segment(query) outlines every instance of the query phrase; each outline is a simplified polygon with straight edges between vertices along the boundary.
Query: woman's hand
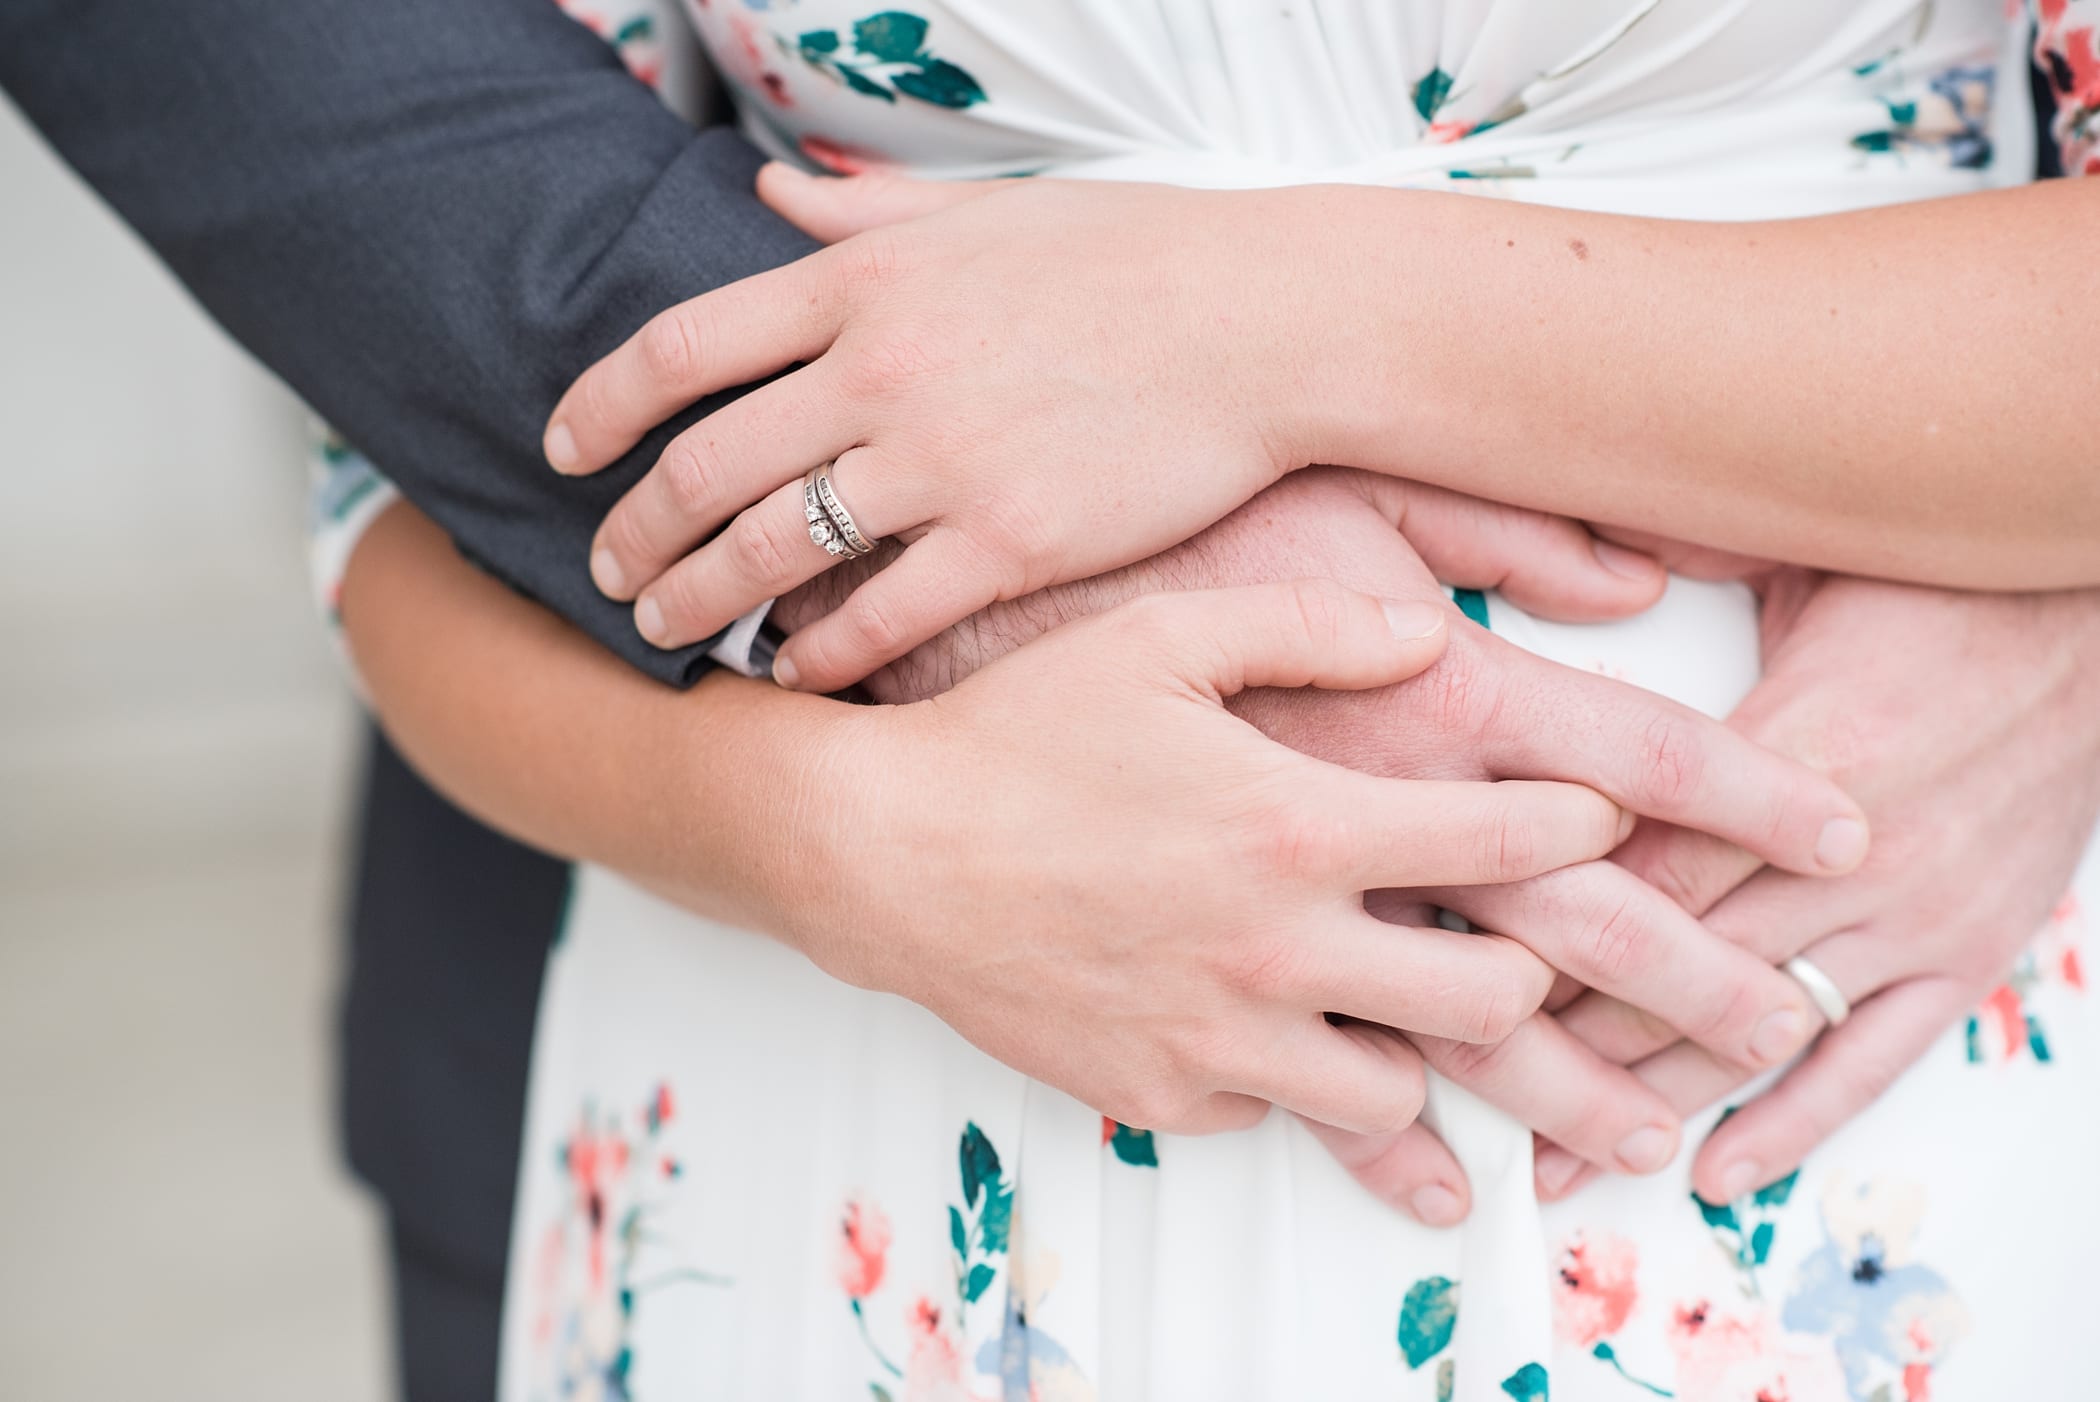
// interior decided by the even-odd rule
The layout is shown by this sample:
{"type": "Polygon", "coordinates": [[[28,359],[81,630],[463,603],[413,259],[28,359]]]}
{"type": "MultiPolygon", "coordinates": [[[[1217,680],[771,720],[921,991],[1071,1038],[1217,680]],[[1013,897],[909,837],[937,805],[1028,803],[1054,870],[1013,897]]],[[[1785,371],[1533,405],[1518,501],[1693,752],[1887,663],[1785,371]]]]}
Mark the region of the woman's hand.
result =
{"type": "Polygon", "coordinates": [[[664,419],[709,393],[789,371],[686,430],[608,516],[593,547],[592,573],[607,595],[633,600],[640,633],[662,647],[692,643],[833,564],[805,520],[804,474],[828,460],[837,493],[864,537],[911,540],[902,557],[782,648],[776,674],[783,683],[820,692],[849,684],[987,605],[1140,560],[1190,537],[1311,456],[1306,415],[1330,412],[1307,388],[1310,359],[1328,339],[1319,315],[1321,191],[1205,193],[1162,186],[1033,181],[967,186],[830,182],[774,164],[761,173],[760,194],[795,222],[833,236],[881,223],[800,261],[666,310],[572,385],[551,417],[545,449],[558,470],[583,474],[603,468],[664,419]],[[840,185],[859,192],[848,211],[840,185]]]}
{"type": "Polygon", "coordinates": [[[1291,752],[1225,711],[1223,699],[1247,687],[1380,688],[1420,671],[1443,652],[1446,610],[1430,604],[1385,602],[1318,581],[1149,597],[1054,632],[926,703],[864,710],[823,742],[837,773],[821,868],[808,872],[787,934],[831,974],[923,1003],[987,1053],[1129,1124],[1197,1133],[1252,1123],[1271,1102],[1347,1129],[1388,1130],[1412,1120],[1421,1099],[1420,1064],[1393,1027],[1470,1040],[1501,1035],[1539,1004],[1552,972],[1515,940],[1388,926],[1364,912],[1362,892],[1380,887],[1513,881],[1604,854],[1618,843],[1632,820],[1590,788],[1558,783],[1409,782],[1372,777],[1291,752]]]}
{"type": "MultiPolygon", "coordinates": [[[[1827,824],[1860,816],[1830,782],[1648,692],[1537,659],[1467,625],[1458,625],[1445,656],[1421,679],[1363,692],[1257,689],[1232,700],[1232,709],[1294,748],[1377,775],[1473,780],[1552,778],[1584,784],[1677,822],[1715,825],[1802,871],[1848,870],[1865,848],[1833,868],[1814,856],[1827,824]]],[[[1286,580],[1310,565],[1352,587],[1380,595],[1442,601],[1423,559],[1445,580],[1501,589],[1541,614],[1584,619],[1631,613],[1651,600],[1661,579],[1654,568],[1594,553],[1588,534],[1571,523],[1352,470],[1318,469],[1294,474],[1189,543],[1138,565],[992,608],[870,680],[884,701],[933,695],[1064,620],[1088,616],[1148,591],[1286,580]]],[[[1593,863],[1494,891],[1531,892],[1498,928],[1556,967],[1583,967],[1748,1065],[1794,1054],[1812,1029],[1804,1015],[1792,1041],[1749,1054],[1759,1023],[1789,1005],[1806,1013],[1797,989],[1686,920],[1677,907],[1610,863],[1593,863]],[[1710,996],[1686,997],[1685,982],[1710,996]]],[[[1472,1044],[1430,1041],[1432,1063],[1530,1125],[1617,1169],[1652,1172],[1676,1153],[1677,1117],[1660,1095],[1537,1017],[1485,1057],[1466,1058],[1472,1044]]],[[[1465,1176],[1434,1136],[1421,1129],[1400,1139],[1329,1134],[1337,1154],[1375,1192],[1436,1226],[1464,1213],[1465,1176]]],[[[1432,923],[1421,892],[1379,892],[1377,910],[1405,926],[1432,923]]],[[[830,600],[797,594],[778,607],[823,612],[830,600]]]]}
{"type": "MultiPolygon", "coordinates": [[[[1810,1150],[1866,1106],[2004,978],[2064,893],[2100,813],[2100,590],[2047,595],[1963,595],[1789,570],[1774,579],[1766,600],[1767,674],[1730,723],[1748,737],[1826,769],[1864,804],[1877,836],[1865,866],[1847,877],[1810,882],[1772,870],[1733,845],[1676,828],[1643,828],[1620,859],[1694,911],[1706,911],[1706,925],[1774,964],[1803,953],[1830,976],[1855,1009],[1778,1085],[1731,1117],[1700,1151],[1694,1181],[1708,1199],[1722,1202],[1791,1171],[1810,1150]]],[[[1588,993],[1561,1012],[1563,1026],[1614,1061],[1627,1062],[1684,1114],[1716,1101],[1745,1080],[1634,1009],[1588,993]]],[[[1539,1158],[1539,1188],[1548,1197],[1564,1196],[1590,1176],[1565,1150],[1546,1147],[1539,1158]]]]}

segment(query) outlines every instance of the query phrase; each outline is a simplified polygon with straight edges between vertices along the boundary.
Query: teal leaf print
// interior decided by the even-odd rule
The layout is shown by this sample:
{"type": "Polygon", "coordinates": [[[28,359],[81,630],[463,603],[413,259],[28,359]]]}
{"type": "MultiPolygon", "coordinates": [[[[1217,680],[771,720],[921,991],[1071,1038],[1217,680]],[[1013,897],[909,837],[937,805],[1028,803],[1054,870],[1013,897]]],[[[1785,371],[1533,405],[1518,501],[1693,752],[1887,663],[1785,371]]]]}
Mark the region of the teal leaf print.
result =
{"type": "Polygon", "coordinates": [[[929,25],[923,18],[899,11],[888,11],[864,18],[853,25],[855,49],[859,52],[883,62],[909,62],[918,57],[923,48],[929,25]]]}
{"type": "Polygon", "coordinates": [[[1502,1390],[1518,1402],[1548,1402],[1550,1394],[1547,1370],[1535,1361],[1524,1365],[1501,1384],[1502,1390]]]}
{"type": "Polygon", "coordinates": [[[854,93],[894,104],[900,95],[943,108],[962,109],[987,100],[987,95],[974,76],[962,67],[932,54],[925,48],[930,25],[923,17],[894,9],[868,16],[852,24],[850,48],[842,29],[816,29],[803,32],[790,43],[784,36],[774,36],[780,50],[798,55],[808,65],[836,79],[854,93]]]}
{"type": "Polygon", "coordinates": [[[1740,1225],[1732,1203],[1710,1204],[1695,1193],[1693,1200],[1706,1224],[1710,1227],[1722,1230],[1737,1230],[1740,1225]]]}
{"type": "Polygon", "coordinates": [[[1448,99],[1453,85],[1453,76],[1437,66],[1417,82],[1412,89],[1412,102],[1419,116],[1426,122],[1434,120],[1436,114],[1448,99]]]}
{"type": "Polygon", "coordinates": [[[971,74],[946,60],[929,59],[921,62],[917,68],[896,74],[891,80],[898,92],[944,108],[961,109],[985,100],[985,94],[971,74]]]}
{"type": "Polygon", "coordinates": [[[1760,1206],[1783,1206],[1788,1202],[1799,1177],[1800,1171],[1797,1167],[1795,1171],[1757,1191],[1753,1196],[1753,1202],[1760,1206]]]}
{"type": "Polygon", "coordinates": [[[1659,1397],[1672,1398],[1676,1395],[1661,1386],[1638,1377],[1628,1371],[1611,1344],[1600,1340],[1592,1349],[1592,1357],[1611,1366],[1623,1379],[1659,1397]]]}
{"type": "Polygon", "coordinates": [[[838,72],[848,88],[863,95],[877,98],[885,102],[894,103],[896,99],[894,94],[886,88],[864,76],[858,71],[849,67],[840,67],[838,72]]]}
{"type": "Polygon", "coordinates": [[[1459,588],[1452,591],[1454,603],[1464,616],[1482,628],[1490,628],[1489,616],[1484,593],[1480,590],[1459,588]]]}
{"type": "MultiPolygon", "coordinates": [[[[1744,1292],[1753,1299],[1761,1297],[1757,1270],[1769,1262],[1776,1235],[1777,1218],[1791,1198],[1799,1176],[1799,1170],[1730,1203],[1709,1204],[1695,1192],[1690,1197],[1718,1245],[1739,1274],[1744,1292]]],[[[1724,1123],[1739,1107],[1728,1107],[1719,1120],[1724,1123]]]]}
{"type": "Polygon", "coordinates": [[[962,1186],[966,1205],[974,1209],[986,1182],[996,1183],[1001,1173],[1001,1163],[998,1155],[988,1139],[974,1122],[968,1122],[959,1146],[959,1157],[962,1186]]]}
{"type": "Polygon", "coordinates": [[[1439,1364],[1436,1376],[1436,1385],[1435,1402],[1452,1402],[1455,1388],[1455,1364],[1453,1359],[1445,1358],[1439,1364]]]}
{"type": "Polygon", "coordinates": [[[988,1190],[984,1208],[978,1223],[981,1247],[986,1254],[1003,1253],[1008,1250],[1011,1227],[1013,1194],[1010,1188],[993,1187],[988,1190]]]}
{"type": "Polygon", "coordinates": [[[614,45],[623,46],[631,43],[648,41],[655,37],[655,28],[653,19],[647,16],[641,16],[630,20],[619,29],[613,39],[614,45]]]}
{"type": "Polygon", "coordinates": [[[967,1255],[967,1241],[966,1232],[962,1216],[959,1210],[951,1204],[948,1209],[951,1244],[958,1255],[967,1255]]]}
{"type": "Polygon", "coordinates": [[[1458,1307],[1456,1283],[1442,1276],[1432,1276],[1416,1282],[1408,1291],[1403,1302],[1397,1332],[1398,1343],[1410,1369],[1418,1369],[1448,1346],[1454,1333],[1458,1307]]]}
{"type": "Polygon", "coordinates": [[[872,1402],[894,1402],[893,1395],[884,1387],[880,1383],[870,1382],[869,1386],[872,1402]]]}
{"type": "Polygon", "coordinates": [[[989,1264],[979,1263],[971,1268],[965,1285],[964,1294],[965,1302],[976,1303],[996,1277],[996,1272],[989,1264]]]}
{"type": "Polygon", "coordinates": [[[1151,1131],[1136,1129],[1111,1121],[1112,1127],[1109,1143],[1118,1159],[1127,1165],[1157,1168],[1158,1162],[1154,1137],[1151,1131]]]}

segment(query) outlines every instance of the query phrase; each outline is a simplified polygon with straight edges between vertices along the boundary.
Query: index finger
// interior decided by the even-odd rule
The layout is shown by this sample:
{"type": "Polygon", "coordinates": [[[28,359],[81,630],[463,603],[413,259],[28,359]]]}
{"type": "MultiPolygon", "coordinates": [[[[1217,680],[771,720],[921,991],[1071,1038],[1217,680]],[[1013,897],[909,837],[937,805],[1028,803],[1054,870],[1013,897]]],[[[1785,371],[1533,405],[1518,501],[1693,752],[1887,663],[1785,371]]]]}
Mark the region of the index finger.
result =
{"type": "Polygon", "coordinates": [[[562,473],[581,476],[601,470],[635,446],[651,429],[707,395],[749,383],[821,354],[835,339],[843,318],[846,298],[835,258],[826,250],[723,287],[660,312],[614,350],[583,372],[556,403],[542,441],[549,464],[562,473]]]}
{"type": "Polygon", "coordinates": [[[1740,736],[1719,722],[1650,691],[1541,660],[1498,640],[1482,637],[1470,645],[1508,650],[1488,655],[1511,673],[1499,693],[1500,704],[1487,746],[1488,759],[1500,772],[1586,783],[1640,814],[1719,836],[1790,872],[1834,876],[1855,869],[1866,857],[1869,829],[1860,807],[1829,778],[1740,736]]]}

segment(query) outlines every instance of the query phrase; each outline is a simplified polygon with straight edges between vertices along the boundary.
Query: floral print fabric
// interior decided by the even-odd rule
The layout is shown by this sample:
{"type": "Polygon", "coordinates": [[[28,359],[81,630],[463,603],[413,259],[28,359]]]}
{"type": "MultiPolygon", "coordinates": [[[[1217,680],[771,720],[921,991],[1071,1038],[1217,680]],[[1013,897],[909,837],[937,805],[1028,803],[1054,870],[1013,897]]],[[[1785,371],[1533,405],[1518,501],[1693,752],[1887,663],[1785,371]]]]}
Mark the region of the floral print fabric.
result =
{"type": "MultiPolygon", "coordinates": [[[[2093,1014],[2081,963],[2100,866],[2090,861],[2026,961],[1883,1100],[1787,1178],[1726,1205],[1692,1198],[1685,1162],[1650,1180],[1612,1179],[1550,1209],[1531,1197],[1529,1135],[1450,1085],[1432,1085],[1430,1115],[1472,1176],[1477,1211],[1461,1231],[1425,1232],[1369,1199],[1297,1124],[1280,1115],[1245,1134],[1187,1141],[1116,1123],[981,1056],[921,1008],[834,983],[776,943],[686,917],[603,871],[582,869],[547,982],[528,1115],[504,1342],[504,1401],[702,1397],[910,1402],[1323,1398],[1447,1402],[1678,1398],[1701,1402],[1942,1402],[2083,1396],[2083,1343],[2066,1324],[2099,1232],[2089,1178],[2100,1149],[2093,1014]]],[[[2020,178],[2001,58],[2031,38],[2057,98],[2052,131],[2073,170],[2092,164],[2098,0],[1862,0],[1382,0],[1255,6],[1212,0],[956,0],[894,8],[835,0],[689,0],[688,12],[754,137],[777,154],[841,172],[886,165],[949,178],[1036,171],[1228,185],[1331,178],[1446,185],[1493,196],[1703,218],[1780,216],[1974,190],[2020,178]]],[[[1467,615],[1527,648],[1725,713],[1756,679],[1755,615],[1738,589],[1679,581],[1651,615],[1606,627],[1568,628],[1531,619],[1491,593],[1463,598],[1467,615]]],[[[647,79],[677,65],[677,15],[640,0],[571,3],[647,79]]]]}

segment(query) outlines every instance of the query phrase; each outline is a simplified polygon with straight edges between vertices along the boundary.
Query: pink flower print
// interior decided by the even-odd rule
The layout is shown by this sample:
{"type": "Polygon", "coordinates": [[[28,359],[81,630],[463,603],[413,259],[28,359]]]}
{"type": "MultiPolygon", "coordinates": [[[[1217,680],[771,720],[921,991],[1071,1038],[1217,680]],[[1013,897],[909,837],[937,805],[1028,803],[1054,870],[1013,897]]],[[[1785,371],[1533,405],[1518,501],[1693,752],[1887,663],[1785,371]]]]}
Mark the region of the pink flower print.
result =
{"type": "Polygon", "coordinates": [[[1630,1240],[1603,1233],[1593,1239],[1578,1234],[1565,1246],[1560,1256],[1558,1284],[1554,1294],[1555,1329],[1563,1340],[1586,1349],[1622,1329],[1637,1302],[1638,1251],[1630,1240]]]}
{"type": "Polygon", "coordinates": [[[771,37],[745,13],[736,12],[729,15],[727,21],[732,44],[713,46],[711,53],[732,83],[750,92],[762,95],[776,107],[787,108],[795,105],[782,75],[770,66],[766,42],[771,37]]]}
{"type": "Polygon", "coordinates": [[[1769,1316],[1760,1313],[1745,1318],[1720,1315],[1704,1300],[1678,1309],[1668,1339],[1677,1363],[1675,1395],[1682,1402],[1852,1402],[1844,1373],[1828,1340],[1783,1332],[1769,1316]]]}
{"type": "Polygon", "coordinates": [[[813,164],[836,175],[850,176],[888,168],[891,163],[885,158],[862,148],[854,147],[813,134],[805,134],[797,143],[801,154],[813,164]]]}
{"type": "Polygon", "coordinates": [[[962,1379],[962,1355],[939,1306],[923,1295],[913,1305],[909,1319],[911,1342],[902,1385],[902,1402],[965,1402],[969,1395],[962,1379]]]}
{"type": "Polygon", "coordinates": [[[890,1222],[877,1206],[859,1200],[847,1202],[842,1219],[842,1231],[838,1260],[838,1279],[849,1299],[857,1302],[872,1294],[879,1287],[885,1271],[886,1253],[892,1239],[890,1222]]]}
{"type": "Polygon", "coordinates": [[[2068,29],[2062,27],[2069,14],[2068,0],[2041,0],[2034,52],[2035,64],[2046,75],[2055,112],[2051,128],[2059,147],[2063,167],[2067,174],[2100,174],[2100,30],[2090,24],[2068,29]]]}
{"type": "Polygon", "coordinates": [[[626,1172],[629,1145],[614,1132],[599,1134],[586,1114],[565,1147],[564,1156],[574,1196],[575,1208],[587,1225],[589,1278],[593,1291],[605,1287],[605,1252],[608,1210],[607,1198],[614,1181],[626,1172]]]}

